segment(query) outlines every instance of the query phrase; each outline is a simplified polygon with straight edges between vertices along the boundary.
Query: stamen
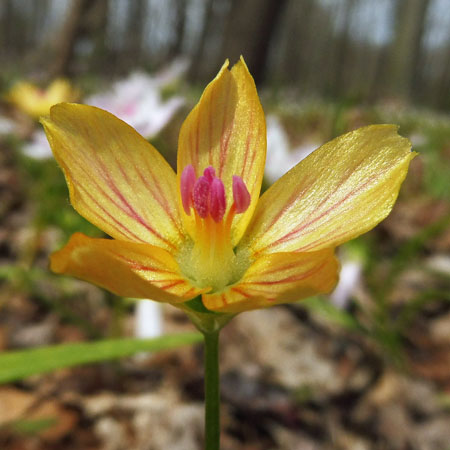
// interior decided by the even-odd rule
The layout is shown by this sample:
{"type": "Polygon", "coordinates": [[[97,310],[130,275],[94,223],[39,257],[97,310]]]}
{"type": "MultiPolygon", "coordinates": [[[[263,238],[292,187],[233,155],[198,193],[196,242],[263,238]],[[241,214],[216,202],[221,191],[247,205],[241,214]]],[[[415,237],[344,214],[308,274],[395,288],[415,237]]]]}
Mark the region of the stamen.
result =
{"type": "MultiPolygon", "coordinates": [[[[242,266],[238,264],[233,248],[232,233],[232,226],[235,216],[246,211],[250,204],[251,200],[249,192],[242,178],[238,176],[232,176],[232,191],[233,199],[227,199],[224,182],[216,176],[216,170],[211,166],[207,167],[197,179],[193,165],[187,165],[182,172],[180,188],[183,207],[187,215],[191,215],[191,208],[193,208],[193,220],[188,221],[192,242],[187,245],[179,257],[188,277],[192,278],[198,286],[211,288],[215,292],[219,292],[226,286],[234,282],[237,272],[245,271],[247,266],[242,266]]],[[[231,180],[227,178],[227,187],[231,180]]]]}
{"type": "Polygon", "coordinates": [[[210,183],[211,182],[212,182],[215,177],[216,179],[216,174],[215,170],[211,165],[204,170],[204,175],[210,183]]]}
{"type": "Polygon", "coordinates": [[[251,197],[247,188],[244,182],[241,177],[234,175],[233,178],[232,186],[234,202],[237,214],[243,213],[247,210],[249,206],[251,201],[251,197]]]}
{"type": "Polygon", "coordinates": [[[201,218],[205,218],[208,216],[210,209],[210,196],[211,184],[205,176],[200,176],[195,183],[193,191],[193,201],[195,209],[201,218]]]}
{"type": "Polygon", "coordinates": [[[223,182],[218,178],[214,178],[211,183],[210,202],[210,212],[211,216],[216,223],[222,221],[226,208],[226,203],[225,190],[223,182]]]}
{"type": "Polygon", "coordinates": [[[195,171],[192,165],[187,165],[184,169],[181,175],[180,185],[180,189],[183,208],[187,215],[190,215],[191,210],[191,206],[193,206],[193,191],[196,180],[195,171]]]}

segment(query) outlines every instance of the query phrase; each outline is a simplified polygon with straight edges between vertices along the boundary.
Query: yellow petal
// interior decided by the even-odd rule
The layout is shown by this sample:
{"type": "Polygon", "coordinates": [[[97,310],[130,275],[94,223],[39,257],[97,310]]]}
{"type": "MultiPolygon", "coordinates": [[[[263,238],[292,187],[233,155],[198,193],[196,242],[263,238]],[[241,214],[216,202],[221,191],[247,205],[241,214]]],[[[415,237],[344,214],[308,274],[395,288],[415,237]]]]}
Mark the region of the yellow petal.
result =
{"type": "Polygon", "coordinates": [[[46,100],[44,91],[40,91],[37,87],[27,82],[17,82],[10,91],[7,97],[7,100],[14,104],[18,109],[32,117],[37,119],[42,114],[48,114],[51,105],[48,105],[46,100]]]}
{"type": "Polygon", "coordinates": [[[65,174],[73,207],[84,217],[111,236],[121,240],[149,243],[172,251],[176,248],[184,235],[178,208],[175,173],[161,155],[131,127],[108,112],[91,106],[75,104],[58,104],[51,109],[51,117],[42,120],[48,138],[54,154],[65,174]]]}
{"type": "Polygon", "coordinates": [[[32,117],[38,119],[41,115],[49,115],[51,106],[57,103],[76,100],[79,94],[77,90],[73,89],[69,81],[62,79],[55,79],[47,89],[42,89],[37,86],[27,82],[20,82],[16,83],[8,94],[7,99],[14,104],[22,111],[32,117]]]}
{"type": "Polygon", "coordinates": [[[45,92],[45,96],[51,107],[52,106],[57,103],[64,102],[68,102],[75,101],[79,95],[78,91],[72,87],[69,81],[65,79],[55,79],[49,86],[45,92]]]}
{"type": "Polygon", "coordinates": [[[410,141],[397,135],[397,127],[393,125],[372,125],[343,135],[322,146],[302,161],[274,184],[261,198],[251,222],[247,230],[244,245],[248,245],[254,253],[258,254],[286,251],[315,251],[329,247],[334,247],[371,229],[389,214],[397,197],[401,184],[406,176],[409,164],[415,154],[410,151],[410,141]]]}
{"type": "MultiPolygon", "coordinates": [[[[238,175],[243,179],[251,195],[251,204],[246,212],[235,217],[232,229],[232,242],[234,246],[239,241],[252,215],[258,199],[263,175],[266,151],[266,132],[264,114],[259,100],[254,82],[242,58],[232,69],[228,71],[228,60],[224,65],[217,76],[206,88],[199,102],[186,119],[180,131],[178,155],[178,183],[182,172],[187,165],[192,164],[198,176],[202,175],[204,169],[210,165],[214,167],[217,175],[225,183],[228,210],[233,202],[232,189],[232,175],[238,175]]],[[[183,214],[189,228],[191,218],[183,214]]]]}
{"type": "Polygon", "coordinates": [[[65,247],[51,256],[51,270],[60,274],[71,275],[102,287],[120,296],[136,298],[148,298],[158,301],[173,303],[186,301],[198,295],[203,291],[194,287],[180,274],[177,264],[170,253],[160,248],[145,244],[107,239],[96,239],[90,238],[80,233],[75,233],[65,247]]]}
{"type": "Polygon", "coordinates": [[[331,291],[337,282],[339,264],[332,250],[327,249],[318,252],[296,253],[278,253],[261,256],[252,264],[238,283],[230,287],[222,293],[216,294],[203,294],[203,302],[207,309],[224,312],[239,312],[300,300],[321,293],[327,293],[331,291]]]}

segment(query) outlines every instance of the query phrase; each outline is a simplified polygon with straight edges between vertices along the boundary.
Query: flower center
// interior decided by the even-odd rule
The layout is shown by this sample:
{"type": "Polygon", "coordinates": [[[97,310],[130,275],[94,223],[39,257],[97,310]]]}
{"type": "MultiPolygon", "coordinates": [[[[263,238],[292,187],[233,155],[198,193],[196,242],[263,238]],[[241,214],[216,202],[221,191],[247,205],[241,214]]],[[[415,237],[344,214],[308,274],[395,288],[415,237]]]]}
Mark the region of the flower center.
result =
{"type": "Polygon", "coordinates": [[[193,166],[189,165],[184,168],[181,177],[180,189],[183,208],[188,216],[194,215],[195,223],[194,232],[191,236],[194,245],[182,253],[182,266],[186,275],[202,287],[211,286],[214,291],[218,291],[234,281],[237,272],[241,271],[231,244],[231,225],[236,214],[241,214],[247,210],[251,200],[250,195],[242,178],[238,176],[233,176],[232,183],[233,203],[227,212],[227,200],[223,181],[217,177],[214,168],[210,166],[206,168],[201,176],[197,178],[193,166]]]}

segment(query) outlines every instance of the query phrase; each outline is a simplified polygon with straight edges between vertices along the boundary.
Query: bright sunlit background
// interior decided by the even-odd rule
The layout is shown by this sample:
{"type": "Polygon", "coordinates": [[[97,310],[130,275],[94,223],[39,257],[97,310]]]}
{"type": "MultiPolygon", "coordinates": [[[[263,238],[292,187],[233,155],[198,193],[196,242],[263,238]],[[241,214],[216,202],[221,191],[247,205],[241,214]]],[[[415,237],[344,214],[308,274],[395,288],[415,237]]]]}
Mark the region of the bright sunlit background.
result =
{"type": "MultiPolygon", "coordinates": [[[[184,315],[172,307],[116,297],[89,284],[49,273],[47,258],[77,230],[96,237],[103,235],[71,209],[65,182],[37,120],[54,102],[75,101],[104,108],[129,123],[175,164],[178,133],[184,119],[227,57],[233,65],[242,54],[258,86],[267,121],[268,151],[264,189],[321,144],[342,133],[370,123],[396,123],[418,152],[392,214],[378,228],[340,248],[341,282],[330,296],[240,315],[224,329],[221,345],[224,450],[362,449],[373,450],[449,450],[450,387],[450,0],[1,0],[0,5],[0,352],[60,343],[129,336],[145,337],[192,329],[184,315]]],[[[0,387],[0,449],[42,450],[83,449],[188,450],[201,448],[202,422],[202,357],[196,346],[38,375],[0,387]]]]}

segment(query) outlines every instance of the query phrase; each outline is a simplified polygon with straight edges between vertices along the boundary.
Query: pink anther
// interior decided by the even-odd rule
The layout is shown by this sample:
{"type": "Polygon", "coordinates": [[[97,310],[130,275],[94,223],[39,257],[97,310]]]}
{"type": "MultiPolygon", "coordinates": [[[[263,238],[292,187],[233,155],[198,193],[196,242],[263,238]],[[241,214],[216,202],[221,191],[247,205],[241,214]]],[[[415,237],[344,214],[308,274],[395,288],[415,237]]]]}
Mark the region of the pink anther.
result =
{"type": "Polygon", "coordinates": [[[211,166],[210,166],[205,169],[203,174],[207,179],[210,182],[212,182],[215,177],[216,179],[216,174],[215,169],[211,166]]]}
{"type": "Polygon", "coordinates": [[[193,194],[194,186],[196,182],[196,178],[195,171],[192,165],[187,165],[184,169],[181,175],[180,185],[180,189],[183,208],[187,215],[190,215],[191,209],[193,205],[193,194]]]}
{"type": "Polygon", "coordinates": [[[210,200],[210,212],[211,216],[216,223],[220,222],[223,218],[226,208],[226,201],[225,190],[223,182],[218,178],[214,178],[211,183],[210,200]]]}
{"type": "Polygon", "coordinates": [[[233,196],[236,213],[241,213],[245,212],[248,208],[251,201],[251,197],[247,188],[244,182],[241,177],[234,175],[232,184],[233,196]]]}
{"type": "Polygon", "coordinates": [[[193,201],[195,209],[201,218],[205,218],[208,216],[210,209],[210,199],[211,183],[206,176],[200,176],[195,183],[193,191],[193,201]]]}

